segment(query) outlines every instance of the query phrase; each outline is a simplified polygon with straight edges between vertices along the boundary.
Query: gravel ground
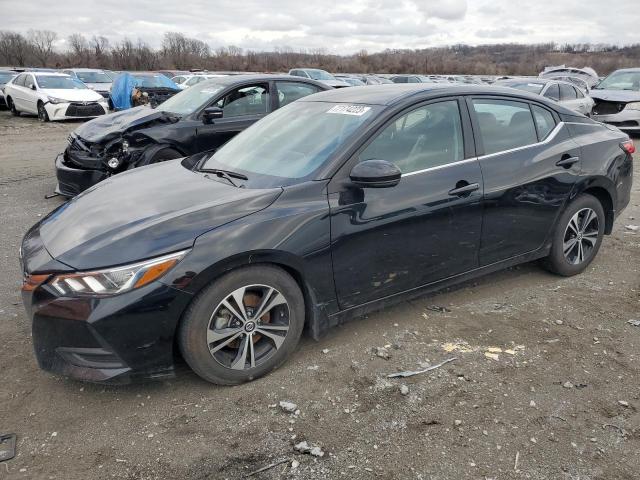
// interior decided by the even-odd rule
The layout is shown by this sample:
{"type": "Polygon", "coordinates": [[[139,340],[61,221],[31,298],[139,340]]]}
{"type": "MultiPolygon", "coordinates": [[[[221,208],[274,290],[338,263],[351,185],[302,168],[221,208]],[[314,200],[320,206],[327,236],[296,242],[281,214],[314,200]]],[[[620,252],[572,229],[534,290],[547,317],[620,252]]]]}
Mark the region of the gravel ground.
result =
{"type": "Polygon", "coordinates": [[[640,328],[626,322],[640,318],[640,233],[627,230],[624,225],[640,225],[640,169],[636,169],[632,202],[586,273],[572,278],[559,278],[530,263],[376,313],[336,329],[319,343],[308,339],[282,368],[267,377],[239,387],[223,388],[207,384],[186,369],[170,381],[113,387],[84,384],[44,373],[37,368],[32,352],[29,324],[20,302],[17,248],[26,229],[61,201],[43,198],[56,186],[52,161],[77,123],[39,124],[35,118],[13,118],[4,110],[0,114],[0,337],[3,343],[0,361],[0,432],[18,433],[17,457],[0,465],[1,479],[239,479],[273,463],[284,462],[251,477],[258,479],[382,478],[387,479],[636,479],[640,470],[640,391],[638,387],[640,328]],[[436,364],[451,358],[456,359],[435,370],[406,379],[386,379],[388,373],[436,364]],[[297,453],[293,446],[302,441],[321,448],[323,457],[297,453]],[[288,413],[278,406],[280,400],[296,403],[299,413],[288,413]]]}

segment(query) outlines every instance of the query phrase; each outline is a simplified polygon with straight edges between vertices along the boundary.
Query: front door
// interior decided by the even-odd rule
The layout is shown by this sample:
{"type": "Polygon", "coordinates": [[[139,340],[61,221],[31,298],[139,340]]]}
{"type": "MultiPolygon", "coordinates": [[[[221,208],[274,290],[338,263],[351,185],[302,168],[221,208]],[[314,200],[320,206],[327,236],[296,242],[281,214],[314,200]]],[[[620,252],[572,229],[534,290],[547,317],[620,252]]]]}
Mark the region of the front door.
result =
{"type": "Polygon", "coordinates": [[[212,121],[212,123],[203,123],[197,127],[197,139],[198,151],[204,151],[216,149],[220,147],[234,136],[265,116],[271,111],[271,99],[268,83],[257,83],[238,87],[225,94],[211,105],[221,108],[223,112],[223,117],[212,121]]]}
{"type": "Polygon", "coordinates": [[[457,98],[429,103],[399,114],[380,131],[347,163],[342,174],[343,179],[357,162],[372,159],[394,162],[404,172],[399,184],[389,188],[356,188],[338,178],[331,184],[329,192],[334,279],[340,308],[348,308],[434,282],[476,268],[482,221],[481,203],[483,186],[479,164],[469,149],[465,152],[464,131],[469,129],[466,107],[457,98]]]}
{"type": "Polygon", "coordinates": [[[478,98],[469,101],[469,109],[472,113],[478,153],[484,153],[479,158],[484,180],[484,216],[482,240],[480,250],[480,265],[486,265],[534,251],[543,246],[568,198],[580,172],[580,147],[572,138],[568,130],[550,110],[538,104],[499,98],[478,98]]]}

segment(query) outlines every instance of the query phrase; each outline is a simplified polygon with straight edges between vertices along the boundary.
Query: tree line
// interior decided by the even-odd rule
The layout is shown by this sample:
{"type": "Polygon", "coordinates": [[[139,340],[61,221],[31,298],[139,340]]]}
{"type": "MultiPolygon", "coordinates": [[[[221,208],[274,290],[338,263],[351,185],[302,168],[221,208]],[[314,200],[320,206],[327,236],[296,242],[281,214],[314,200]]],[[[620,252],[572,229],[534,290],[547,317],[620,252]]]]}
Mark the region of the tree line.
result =
{"type": "Polygon", "coordinates": [[[329,54],[325,49],[299,50],[289,47],[282,47],[269,51],[246,50],[235,46],[212,48],[202,40],[190,38],[179,32],[165,32],[160,48],[153,48],[143,40],[125,38],[113,44],[104,36],[89,37],[76,33],[67,37],[62,51],[54,47],[59,39],[58,33],[48,30],[30,30],[25,33],[0,30],[0,65],[11,67],[45,67],[60,68],[83,67],[125,70],[193,69],[274,72],[285,72],[294,67],[320,68],[334,72],[445,74],[508,75],[537,75],[546,66],[564,64],[577,67],[590,66],[602,75],[619,68],[640,66],[640,44],[621,46],[597,44],[500,44],[472,46],[462,44],[421,49],[392,49],[371,53],[364,50],[350,55],[329,54]]]}

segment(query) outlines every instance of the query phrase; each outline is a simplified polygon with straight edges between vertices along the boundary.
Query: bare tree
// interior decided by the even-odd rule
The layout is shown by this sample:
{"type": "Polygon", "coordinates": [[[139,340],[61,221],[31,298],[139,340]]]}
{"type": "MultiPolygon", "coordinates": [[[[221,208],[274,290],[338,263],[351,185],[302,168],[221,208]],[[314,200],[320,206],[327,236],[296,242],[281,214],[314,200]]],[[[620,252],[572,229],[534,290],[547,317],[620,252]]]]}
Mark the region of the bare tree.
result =
{"type": "Polygon", "coordinates": [[[18,66],[26,66],[29,58],[32,54],[32,49],[30,44],[22,34],[8,31],[2,31],[0,34],[0,53],[7,64],[12,64],[18,66]]]}
{"type": "Polygon", "coordinates": [[[53,52],[53,45],[57,37],[57,33],[49,30],[29,30],[28,35],[28,39],[32,46],[34,55],[43,67],[47,67],[47,63],[53,52]]]}

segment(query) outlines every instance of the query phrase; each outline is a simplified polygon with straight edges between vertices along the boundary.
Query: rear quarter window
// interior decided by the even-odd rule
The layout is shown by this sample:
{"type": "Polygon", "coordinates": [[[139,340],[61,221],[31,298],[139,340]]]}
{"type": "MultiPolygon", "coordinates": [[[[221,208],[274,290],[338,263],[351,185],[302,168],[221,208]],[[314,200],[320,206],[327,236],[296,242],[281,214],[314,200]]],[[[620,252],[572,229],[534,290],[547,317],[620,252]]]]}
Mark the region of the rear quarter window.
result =
{"type": "Polygon", "coordinates": [[[528,103],[508,100],[486,99],[474,99],[472,103],[475,111],[485,154],[492,154],[537,143],[538,139],[532,114],[528,103]]]}
{"type": "Polygon", "coordinates": [[[532,111],[535,121],[538,133],[539,140],[541,141],[548,137],[551,132],[555,127],[556,123],[552,113],[548,110],[533,104],[532,111]]]}

